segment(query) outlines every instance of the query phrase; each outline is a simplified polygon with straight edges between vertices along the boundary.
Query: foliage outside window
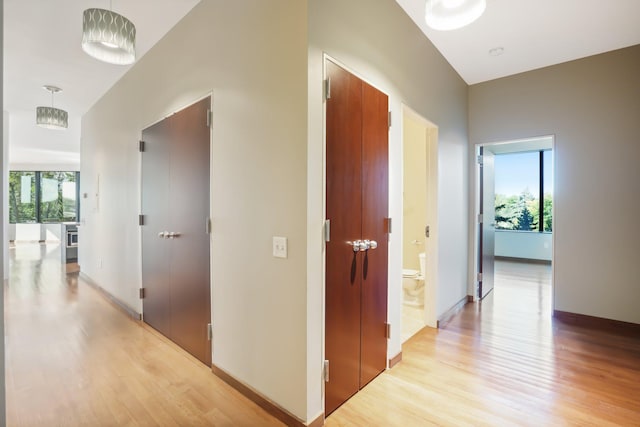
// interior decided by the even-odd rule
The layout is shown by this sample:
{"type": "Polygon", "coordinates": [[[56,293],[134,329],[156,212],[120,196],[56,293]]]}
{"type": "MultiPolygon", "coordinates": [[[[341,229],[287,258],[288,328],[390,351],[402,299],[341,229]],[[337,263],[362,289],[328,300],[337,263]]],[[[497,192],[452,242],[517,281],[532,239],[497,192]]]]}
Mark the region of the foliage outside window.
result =
{"type": "Polygon", "coordinates": [[[552,232],[552,206],[551,151],[543,151],[542,156],[543,160],[542,175],[540,168],[540,152],[503,154],[496,155],[495,170],[496,193],[495,198],[495,221],[497,230],[536,231],[552,232]],[[543,190],[543,212],[540,216],[540,186],[543,190]],[[543,222],[540,228],[541,217],[543,222]]]}
{"type": "Polygon", "coordinates": [[[9,175],[9,214],[11,223],[51,223],[71,221],[77,221],[78,203],[77,199],[79,180],[79,172],[33,172],[11,171],[9,175]]]}

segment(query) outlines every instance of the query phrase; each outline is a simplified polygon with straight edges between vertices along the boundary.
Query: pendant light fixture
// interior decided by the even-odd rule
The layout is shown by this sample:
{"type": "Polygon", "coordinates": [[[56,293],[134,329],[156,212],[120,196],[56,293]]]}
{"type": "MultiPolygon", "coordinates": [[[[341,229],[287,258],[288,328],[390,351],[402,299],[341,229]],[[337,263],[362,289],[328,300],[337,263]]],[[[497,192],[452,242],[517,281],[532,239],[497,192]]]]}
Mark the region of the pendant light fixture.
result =
{"type": "Polygon", "coordinates": [[[53,98],[55,93],[63,91],[59,88],[54,86],[46,85],[42,87],[51,93],[52,101],[52,107],[39,106],[36,110],[36,124],[39,126],[50,129],[63,130],[68,128],[68,115],[67,111],[56,108],[53,105],[53,98]]]}
{"type": "Polygon", "coordinates": [[[483,13],[486,7],[486,0],[426,0],[425,16],[427,25],[433,29],[442,31],[458,29],[470,24],[479,18],[483,13]]]}
{"type": "Polygon", "coordinates": [[[133,23],[123,16],[109,10],[94,8],[84,10],[83,17],[83,26],[82,47],[85,52],[96,59],[109,63],[121,65],[128,65],[135,62],[135,45],[136,29],[133,23]]]}

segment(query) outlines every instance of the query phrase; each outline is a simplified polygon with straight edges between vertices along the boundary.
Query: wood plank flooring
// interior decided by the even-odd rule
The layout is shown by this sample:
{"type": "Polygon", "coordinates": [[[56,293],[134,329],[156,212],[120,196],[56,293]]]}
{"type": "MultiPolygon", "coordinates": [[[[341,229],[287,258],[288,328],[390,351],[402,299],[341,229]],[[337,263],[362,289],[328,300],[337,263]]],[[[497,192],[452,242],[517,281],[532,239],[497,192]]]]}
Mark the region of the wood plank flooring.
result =
{"type": "MultiPolygon", "coordinates": [[[[327,426],[504,426],[520,425],[541,426],[640,426],[640,337],[609,334],[554,322],[551,318],[551,289],[548,283],[550,267],[510,262],[497,262],[495,290],[480,304],[470,304],[441,330],[423,329],[403,346],[403,361],[393,369],[385,372],[325,420],[327,426]],[[526,272],[532,267],[535,275],[526,272]]],[[[75,274],[67,275],[56,247],[18,244],[12,251],[11,282],[5,290],[7,413],[7,426],[273,426],[283,424],[215,377],[209,369],[154,331],[127,317],[75,274]]]]}
{"type": "Polygon", "coordinates": [[[77,274],[66,275],[65,266],[61,266],[59,247],[18,243],[11,251],[11,278],[5,293],[7,426],[277,426],[282,424],[215,376],[206,366],[148,327],[132,319],[117,309],[94,289],[82,283],[77,274]]]}
{"type": "Polygon", "coordinates": [[[327,419],[325,426],[425,426],[434,425],[457,426],[640,426],[640,337],[618,336],[553,322],[551,316],[550,266],[502,261],[496,263],[496,282],[494,291],[480,304],[470,304],[441,330],[423,329],[403,346],[403,361],[393,369],[382,374],[327,419]]]}

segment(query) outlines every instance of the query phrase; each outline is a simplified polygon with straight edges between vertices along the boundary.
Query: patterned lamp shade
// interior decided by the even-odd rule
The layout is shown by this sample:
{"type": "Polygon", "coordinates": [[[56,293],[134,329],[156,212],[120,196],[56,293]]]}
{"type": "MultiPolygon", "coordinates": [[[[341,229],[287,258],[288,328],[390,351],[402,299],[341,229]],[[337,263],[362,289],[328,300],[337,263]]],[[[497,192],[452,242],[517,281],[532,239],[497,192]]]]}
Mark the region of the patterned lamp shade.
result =
{"type": "Polygon", "coordinates": [[[53,98],[54,94],[63,91],[58,87],[50,85],[46,85],[42,88],[51,93],[52,99],[52,107],[40,106],[36,108],[36,124],[39,126],[50,129],[62,130],[68,128],[68,113],[64,110],[53,107],[53,98]]]}
{"type": "Polygon", "coordinates": [[[124,65],[132,64],[135,60],[135,43],[136,29],[132,22],[123,16],[105,9],[92,8],[84,11],[83,16],[83,30],[82,47],[85,52],[96,59],[113,64],[124,65]]]}
{"type": "Polygon", "coordinates": [[[39,106],[36,110],[36,124],[39,126],[50,129],[55,129],[60,130],[68,128],[68,114],[66,111],[52,107],[39,106]]]}
{"type": "Polygon", "coordinates": [[[480,17],[483,13],[486,7],[486,0],[427,0],[425,8],[425,17],[427,25],[436,30],[446,31],[460,28],[470,24],[480,17]]]}

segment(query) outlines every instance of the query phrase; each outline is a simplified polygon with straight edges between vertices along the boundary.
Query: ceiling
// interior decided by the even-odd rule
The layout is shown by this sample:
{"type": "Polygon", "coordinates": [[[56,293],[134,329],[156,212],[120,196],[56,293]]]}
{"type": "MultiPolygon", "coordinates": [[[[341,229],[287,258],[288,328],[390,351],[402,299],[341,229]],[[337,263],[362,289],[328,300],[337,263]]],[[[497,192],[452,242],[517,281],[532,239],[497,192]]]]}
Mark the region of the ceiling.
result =
{"type": "Polygon", "coordinates": [[[454,31],[436,31],[427,27],[424,17],[425,0],[396,0],[434,45],[468,84],[473,84],[548,66],[609,51],[640,44],[640,0],[486,0],[487,5],[484,14],[469,26],[454,31]],[[503,55],[491,56],[489,50],[500,47],[504,49],[503,55]]]}
{"type": "MultiPolygon", "coordinates": [[[[40,163],[66,164],[79,162],[80,118],[118,80],[124,75],[131,66],[113,65],[101,62],[86,55],[81,48],[82,13],[87,8],[110,8],[109,0],[4,0],[4,82],[4,110],[10,112],[10,162],[23,164],[40,163]],[[69,128],[65,131],[42,129],[35,125],[35,110],[38,105],[51,105],[51,95],[41,88],[46,84],[57,86],[64,90],[54,97],[55,106],[69,111],[69,128]]],[[[136,45],[137,59],[141,57],[201,0],[112,0],[113,11],[124,15],[136,25],[137,35],[136,45]]]]}
{"type": "MultiPolygon", "coordinates": [[[[79,164],[80,118],[132,66],[121,66],[102,63],[86,55],[80,47],[82,16],[83,10],[90,7],[109,8],[109,0],[4,0],[4,110],[10,112],[10,162],[16,164],[79,164]],[[55,106],[69,111],[69,130],[53,131],[35,126],[35,107],[41,105],[50,105],[51,96],[40,87],[46,84],[58,86],[64,90],[55,96],[55,106]]],[[[396,0],[468,84],[472,84],[629,46],[640,43],[640,0],[528,0],[487,0],[487,9],[481,18],[469,26],[459,30],[440,32],[427,28],[424,19],[424,0],[396,0]],[[505,52],[499,56],[490,56],[488,51],[501,46],[505,52]]],[[[201,0],[112,0],[113,10],[129,18],[137,27],[137,59],[141,57],[201,0]]]]}

